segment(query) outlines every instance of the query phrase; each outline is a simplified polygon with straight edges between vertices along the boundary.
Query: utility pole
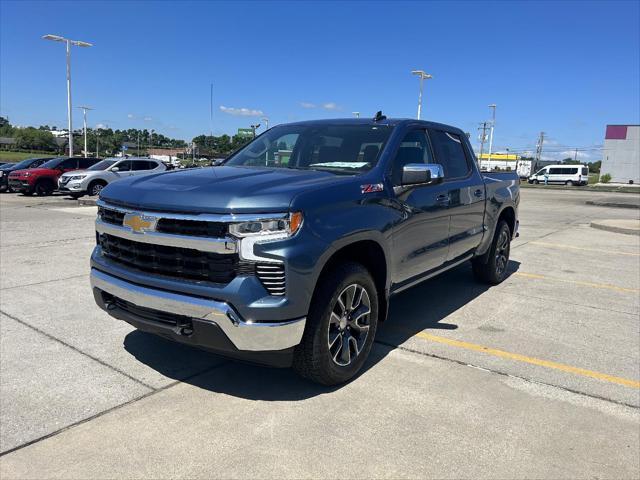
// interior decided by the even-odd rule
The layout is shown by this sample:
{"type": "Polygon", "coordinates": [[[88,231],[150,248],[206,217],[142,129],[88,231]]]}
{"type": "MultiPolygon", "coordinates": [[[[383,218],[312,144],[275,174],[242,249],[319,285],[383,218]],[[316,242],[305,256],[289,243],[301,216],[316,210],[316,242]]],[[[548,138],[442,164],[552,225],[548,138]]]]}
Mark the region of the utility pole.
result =
{"type": "Polygon", "coordinates": [[[260,124],[253,124],[249,127],[251,127],[253,134],[253,138],[257,137],[256,136],[256,128],[257,130],[260,126],[260,124]]]}
{"type": "Polygon", "coordinates": [[[480,139],[480,148],[479,165],[481,162],[484,149],[484,145],[486,138],[486,132],[488,128],[487,124],[489,123],[485,121],[485,122],[480,123],[481,127],[478,127],[478,130],[481,130],[480,139]]]}
{"type": "Polygon", "coordinates": [[[96,157],[100,158],[99,157],[99,128],[96,128],[95,135],[96,133],[96,157]]]}
{"type": "Polygon", "coordinates": [[[574,161],[577,161],[577,156],[578,150],[576,147],[574,155],[574,161]]]}
{"type": "Polygon", "coordinates": [[[536,148],[535,166],[536,170],[539,162],[541,158],[544,139],[545,132],[540,132],[536,148]]]}
{"type": "Polygon", "coordinates": [[[495,124],[496,106],[496,104],[490,104],[489,107],[493,109],[492,116],[489,144],[489,155],[488,160],[490,163],[491,159],[492,153],[493,140],[495,124]]]}
{"type": "Polygon", "coordinates": [[[84,157],[87,158],[87,119],[86,114],[87,110],[94,110],[90,107],[84,106],[79,106],[78,108],[83,110],[83,122],[84,144],[84,157]]]}

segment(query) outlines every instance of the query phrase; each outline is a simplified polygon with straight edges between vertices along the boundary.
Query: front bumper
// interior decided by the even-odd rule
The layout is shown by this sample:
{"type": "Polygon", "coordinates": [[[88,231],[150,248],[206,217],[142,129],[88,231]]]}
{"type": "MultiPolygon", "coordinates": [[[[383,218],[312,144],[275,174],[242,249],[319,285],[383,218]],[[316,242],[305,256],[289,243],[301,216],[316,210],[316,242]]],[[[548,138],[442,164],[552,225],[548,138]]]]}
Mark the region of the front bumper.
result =
{"type": "MultiPolygon", "coordinates": [[[[258,352],[272,353],[277,352],[283,353],[300,343],[305,326],[306,318],[277,322],[255,322],[245,321],[229,303],[151,288],[123,280],[93,268],[90,277],[92,287],[97,304],[111,315],[124,320],[141,329],[160,334],[173,340],[212,350],[216,352],[259,362],[251,353],[258,352]],[[228,341],[230,348],[221,348],[228,341]],[[153,317],[153,312],[157,312],[158,319],[153,317]],[[166,321],[173,314],[173,319],[166,321]]],[[[274,363],[269,361],[262,363],[274,363]]]]}
{"type": "Polygon", "coordinates": [[[66,193],[86,193],[86,187],[84,186],[82,181],[70,181],[63,183],[59,178],[58,183],[58,191],[66,193]]]}
{"type": "Polygon", "coordinates": [[[19,192],[27,191],[31,189],[31,186],[27,180],[14,179],[10,178],[9,177],[8,183],[11,189],[15,191],[21,191],[19,192]]]}

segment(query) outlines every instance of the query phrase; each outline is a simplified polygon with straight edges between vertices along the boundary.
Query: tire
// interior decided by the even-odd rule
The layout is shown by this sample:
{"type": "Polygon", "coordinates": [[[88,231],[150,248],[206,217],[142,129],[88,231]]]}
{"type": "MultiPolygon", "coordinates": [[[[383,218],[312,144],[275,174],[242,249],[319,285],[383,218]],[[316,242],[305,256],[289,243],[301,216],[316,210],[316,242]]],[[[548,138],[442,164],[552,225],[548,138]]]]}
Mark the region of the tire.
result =
{"type": "Polygon", "coordinates": [[[564,184],[571,187],[575,186],[574,185],[573,181],[568,181],[564,184]]]}
{"type": "Polygon", "coordinates": [[[87,189],[87,194],[91,196],[98,196],[103,188],[107,185],[104,181],[96,180],[89,184],[88,188],[87,189]]]}
{"type": "Polygon", "coordinates": [[[537,185],[539,184],[539,180],[535,179],[533,183],[537,185]]]}
{"type": "Polygon", "coordinates": [[[85,193],[73,193],[69,194],[69,196],[74,199],[78,199],[85,195],[83,194],[85,193]]]}
{"type": "Polygon", "coordinates": [[[35,193],[39,196],[47,196],[52,194],[54,189],[50,182],[45,180],[42,180],[37,182],[34,188],[35,193]]]}
{"type": "Polygon", "coordinates": [[[376,334],[378,319],[378,293],[370,273],[362,265],[355,263],[346,263],[336,267],[321,277],[312,300],[302,341],[295,349],[293,367],[297,373],[317,383],[329,386],[343,383],[353,378],[361,369],[368,357],[376,334]]]}
{"type": "Polygon", "coordinates": [[[495,285],[500,283],[507,277],[510,250],[511,232],[509,227],[506,221],[502,220],[497,226],[490,249],[487,261],[483,262],[481,258],[472,260],[473,272],[476,279],[480,282],[495,285]]]}

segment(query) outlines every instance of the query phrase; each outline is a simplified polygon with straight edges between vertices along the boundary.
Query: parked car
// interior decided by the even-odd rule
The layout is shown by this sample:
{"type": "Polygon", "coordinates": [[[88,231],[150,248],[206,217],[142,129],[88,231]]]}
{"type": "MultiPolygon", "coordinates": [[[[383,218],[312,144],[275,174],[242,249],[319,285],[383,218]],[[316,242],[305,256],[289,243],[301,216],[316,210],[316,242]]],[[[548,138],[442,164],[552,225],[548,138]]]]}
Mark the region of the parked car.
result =
{"type": "Polygon", "coordinates": [[[515,172],[481,174],[466,134],[456,127],[418,120],[388,120],[379,113],[374,120],[352,119],[303,122],[272,127],[229,158],[223,166],[170,172],[115,182],[102,190],[98,203],[97,244],[91,258],[91,283],[96,303],[113,317],[172,340],[238,358],[278,366],[291,366],[302,375],[327,386],[347,381],[359,372],[370,352],[379,323],[386,319],[390,296],[470,260],[477,280],[494,285],[507,278],[510,243],[518,231],[519,180],[515,172]],[[273,155],[280,150],[290,152],[287,156],[273,155]]]}
{"type": "Polygon", "coordinates": [[[584,165],[573,165],[550,165],[546,166],[528,178],[528,183],[533,184],[545,183],[545,178],[547,179],[547,183],[563,184],[571,186],[576,185],[588,185],[589,171],[588,166],[584,165]]]}
{"type": "Polygon", "coordinates": [[[52,159],[50,156],[45,158],[34,158],[26,159],[16,163],[8,163],[0,166],[0,192],[5,191],[12,191],[9,185],[8,178],[10,173],[17,170],[30,169],[35,168],[52,159]]]}
{"type": "Polygon", "coordinates": [[[49,160],[41,165],[37,168],[25,170],[17,170],[10,173],[9,178],[9,185],[13,190],[21,192],[26,195],[31,195],[36,192],[39,195],[50,195],[57,187],[57,180],[65,172],[81,169],[85,169],[97,163],[101,159],[92,157],[58,157],[49,160]]]}
{"type": "Polygon", "coordinates": [[[61,175],[58,181],[58,189],[64,193],[68,193],[73,197],[78,198],[86,194],[91,195],[98,195],[102,189],[111,182],[132,176],[137,176],[146,174],[164,172],[167,168],[163,162],[149,158],[109,158],[101,161],[90,167],[86,170],[68,172],[61,175]]]}

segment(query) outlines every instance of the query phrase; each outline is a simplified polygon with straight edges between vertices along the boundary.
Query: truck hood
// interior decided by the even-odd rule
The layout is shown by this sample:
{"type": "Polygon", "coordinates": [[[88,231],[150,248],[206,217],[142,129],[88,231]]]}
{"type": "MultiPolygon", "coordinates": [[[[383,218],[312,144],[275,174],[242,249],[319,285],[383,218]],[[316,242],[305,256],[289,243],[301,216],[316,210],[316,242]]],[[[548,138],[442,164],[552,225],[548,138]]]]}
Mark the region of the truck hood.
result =
{"type": "Polygon", "coordinates": [[[60,175],[60,171],[53,169],[37,168],[28,169],[16,170],[12,171],[10,175],[12,177],[23,177],[26,173],[30,174],[27,176],[56,176],[56,177],[60,175]]]}
{"type": "Polygon", "coordinates": [[[281,168],[259,168],[228,166],[223,166],[167,172],[139,177],[130,177],[110,184],[102,190],[100,198],[108,203],[140,209],[190,213],[263,213],[280,212],[288,210],[292,200],[296,195],[306,190],[326,187],[341,182],[353,182],[353,177],[337,175],[327,172],[281,168]]]}

